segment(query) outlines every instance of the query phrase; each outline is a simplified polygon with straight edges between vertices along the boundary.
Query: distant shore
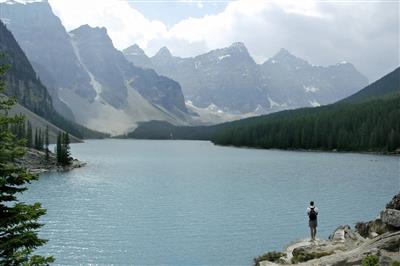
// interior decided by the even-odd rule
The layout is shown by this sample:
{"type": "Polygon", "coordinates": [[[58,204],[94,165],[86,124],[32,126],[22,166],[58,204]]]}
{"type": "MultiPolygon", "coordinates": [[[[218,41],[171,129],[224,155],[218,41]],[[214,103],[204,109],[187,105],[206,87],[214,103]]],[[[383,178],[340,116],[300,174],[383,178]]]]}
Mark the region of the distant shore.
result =
{"type": "Polygon", "coordinates": [[[396,156],[400,156],[400,149],[395,151],[396,152],[386,152],[380,151],[382,152],[374,151],[351,151],[337,150],[335,149],[331,150],[307,149],[282,149],[274,148],[268,149],[260,147],[244,146],[224,145],[216,144],[211,141],[209,142],[213,143],[216,146],[224,147],[239,148],[249,149],[264,150],[282,151],[301,152],[316,152],[337,153],[345,153],[343,154],[350,153],[362,154],[379,155],[396,156]]]}

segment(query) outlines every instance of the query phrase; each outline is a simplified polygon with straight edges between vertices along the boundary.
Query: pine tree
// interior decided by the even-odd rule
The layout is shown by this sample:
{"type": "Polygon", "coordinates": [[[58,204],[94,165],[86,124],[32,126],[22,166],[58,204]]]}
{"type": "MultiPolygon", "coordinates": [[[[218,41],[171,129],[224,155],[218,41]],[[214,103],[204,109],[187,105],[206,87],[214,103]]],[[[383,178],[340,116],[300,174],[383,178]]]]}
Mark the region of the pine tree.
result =
{"type": "Polygon", "coordinates": [[[37,151],[39,149],[38,146],[39,148],[39,144],[38,141],[39,143],[38,138],[38,128],[36,128],[35,131],[34,146],[34,147],[37,151]]]}
{"type": "Polygon", "coordinates": [[[58,139],[57,142],[57,162],[61,165],[65,166],[70,164],[71,163],[70,150],[70,143],[69,134],[67,133],[59,133],[58,139]]]}
{"type": "Polygon", "coordinates": [[[60,131],[57,136],[56,154],[57,162],[58,164],[62,164],[62,144],[61,146],[62,140],[62,134],[60,131]]]}
{"type": "Polygon", "coordinates": [[[32,126],[30,122],[31,121],[27,121],[27,133],[26,131],[27,146],[28,148],[32,148],[33,146],[32,139],[33,141],[32,134],[33,136],[32,131],[32,126]]]}
{"type": "Polygon", "coordinates": [[[64,140],[63,144],[64,148],[64,161],[65,165],[67,165],[71,163],[71,159],[70,146],[70,142],[69,133],[65,133],[64,136],[64,140]]]}
{"type": "Polygon", "coordinates": [[[49,129],[47,124],[45,131],[44,143],[45,147],[45,157],[46,161],[49,161],[49,129]]]}
{"type": "MultiPolygon", "coordinates": [[[[22,116],[9,117],[8,112],[15,101],[4,96],[0,98],[0,208],[0,265],[47,265],[55,260],[51,257],[44,257],[31,254],[36,248],[46,243],[46,240],[40,239],[37,234],[37,230],[43,225],[37,221],[46,211],[41,207],[40,203],[35,203],[31,205],[20,202],[16,195],[23,192],[27,189],[26,184],[38,178],[14,163],[15,159],[22,157],[25,153],[24,142],[20,140],[9,130],[10,126],[22,122],[22,116]]],[[[5,70],[5,66],[0,66],[0,76],[4,75],[5,70]]],[[[0,83],[0,90],[4,90],[4,84],[0,83]]]]}
{"type": "Polygon", "coordinates": [[[38,136],[39,144],[39,150],[42,151],[43,149],[44,142],[43,140],[43,136],[41,128],[39,128],[39,138],[38,136]]]}

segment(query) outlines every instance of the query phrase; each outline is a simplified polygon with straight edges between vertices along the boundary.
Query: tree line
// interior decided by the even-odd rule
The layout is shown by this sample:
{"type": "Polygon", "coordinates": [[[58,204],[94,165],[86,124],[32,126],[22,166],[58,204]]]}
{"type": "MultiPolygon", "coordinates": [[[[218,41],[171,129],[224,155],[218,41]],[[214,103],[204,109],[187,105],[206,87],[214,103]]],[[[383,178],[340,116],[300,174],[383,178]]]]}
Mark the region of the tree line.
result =
{"type": "MultiPolygon", "coordinates": [[[[50,158],[49,141],[49,128],[47,125],[45,129],[39,128],[35,128],[34,131],[30,121],[25,121],[23,118],[20,122],[10,125],[10,130],[16,137],[24,142],[25,147],[34,149],[39,151],[43,151],[45,154],[44,156],[46,161],[48,162],[50,158]]],[[[59,131],[58,133],[56,145],[55,150],[56,154],[57,164],[65,166],[71,164],[72,158],[70,155],[70,140],[69,133],[59,131]]],[[[19,117],[24,118],[20,114],[19,117]]]]}
{"type": "Polygon", "coordinates": [[[239,125],[226,128],[217,132],[213,139],[214,144],[222,145],[245,146],[251,147],[287,149],[307,149],[353,151],[393,152],[400,148],[400,94],[395,94],[390,97],[383,98],[355,104],[339,104],[315,108],[308,108],[278,113],[274,115],[243,120],[239,125]]]}

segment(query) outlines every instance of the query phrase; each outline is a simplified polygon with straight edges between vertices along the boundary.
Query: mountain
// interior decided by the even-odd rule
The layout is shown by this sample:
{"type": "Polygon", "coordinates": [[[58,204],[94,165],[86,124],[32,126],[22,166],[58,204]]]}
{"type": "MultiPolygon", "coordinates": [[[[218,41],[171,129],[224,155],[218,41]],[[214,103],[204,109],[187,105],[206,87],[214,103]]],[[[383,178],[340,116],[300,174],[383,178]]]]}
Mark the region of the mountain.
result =
{"type": "Polygon", "coordinates": [[[49,125],[50,129],[58,130],[63,129],[78,138],[89,138],[102,137],[106,135],[89,130],[66,119],[56,112],[53,106],[51,97],[46,88],[41,82],[27,58],[11,33],[1,21],[0,23],[0,53],[4,55],[0,60],[0,65],[8,65],[9,68],[2,80],[6,86],[5,95],[16,99],[20,105],[16,105],[11,113],[21,113],[26,115],[27,119],[32,121],[34,125],[42,126],[49,125]]]}
{"type": "Polygon", "coordinates": [[[399,68],[351,96],[334,104],[313,108],[303,108],[278,112],[272,114],[249,118],[207,127],[179,127],[156,121],[141,124],[135,131],[129,133],[127,137],[139,138],[170,139],[168,138],[210,140],[219,145],[265,148],[334,150],[355,151],[398,152],[400,148],[400,125],[399,121],[400,113],[400,89],[399,74],[400,68],[399,68]]]}
{"type": "Polygon", "coordinates": [[[135,61],[135,65],[145,68],[152,68],[152,64],[150,59],[149,58],[141,48],[136,44],[133,45],[127,48],[123,51],[125,57],[131,62],[135,61]]]}
{"type": "Polygon", "coordinates": [[[171,79],[159,75],[153,70],[140,68],[129,63],[121,52],[115,49],[110,39],[105,28],[93,28],[87,25],[82,26],[77,29],[67,33],[58,17],[54,15],[47,1],[28,2],[24,3],[9,0],[0,4],[2,12],[2,19],[13,33],[44,84],[48,86],[55,108],[65,116],[72,117],[79,123],[90,128],[114,134],[120,134],[134,128],[137,121],[147,121],[156,119],[163,120],[176,124],[187,124],[190,119],[190,112],[186,109],[184,97],[179,84],[171,79]]]}
{"type": "Polygon", "coordinates": [[[83,69],[74,53],[69,36],[58,17],[54,15],[49,4],[45,1],[28,2],[18,1],[20,2],[9,0],[0,4],[1,14],[1,20],[5,23],[16,39],[34,67],[44,84],[48,89],[54,101],[54,107],[68,117],[73,119],[72,112],[58,96],[58,88],[73,88],[77,94],[88,97],[94,95],[94,92],[90,85],[90,79],[87,73],[83,69]]]}
{"type": "Polygon", "coordinates": [[[116,134],[133,127],[136,122],[158,119],[184,124],[188,112],[184,103],[184,99],[179,83],[164,77],[160,76],[153,70],[136,67],[126,60],[122,53],[114,47],[105,28],[94,28],[84,25],[70,32],[71,40],[77,57],[90,77],[90,82],[95,92],[92,98],[82,99],[73,95],[67,90],[61,90],[60,94],[80,115],[77,119],[88,126],[108,130],[112,133],[116,134]],[[110,121],[111,116],[113,121],[110,121]]]}
{"type": "Polygon", "coordinates": [[[260,114],[287,109],[310,106],[318,106],[331,103],[350,95],[368,84],[368,80],[349,63],[342,62],[332,66],[325,67],[311,65],[306,61],[293,55],[289,51],[282,49],[274,56],[260,65],[255,62],[243,43],[237,42],[226,48],[213,50],[207,53],[191,58],[174,57],[166,47],[161,48],[157,54],[150,58],[145,56],[144,52],[136,45],[124,50],[125,57],[136,65],[154,69],[159,73],[178,81],[181,85],[186,99],[191,101],[193,105],[203,108],[214,105],[224,112],[233,113],[253,113],[260,114]]]}

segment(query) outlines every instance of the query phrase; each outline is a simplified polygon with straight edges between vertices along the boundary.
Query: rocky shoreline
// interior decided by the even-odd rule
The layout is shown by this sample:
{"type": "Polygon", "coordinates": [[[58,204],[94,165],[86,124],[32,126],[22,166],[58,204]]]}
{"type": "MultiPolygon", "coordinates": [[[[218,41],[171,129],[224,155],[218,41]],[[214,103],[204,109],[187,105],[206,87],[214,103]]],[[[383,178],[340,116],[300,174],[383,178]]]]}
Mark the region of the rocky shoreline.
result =
{"type": "Polygon", "coordinates": [[[22,159],[17,160],[17,164],[27,169],[34,174],[38,174],[46,172],[58,172],[69,171],[76,168],[80,168],[86,165],[88,163],[80,161],[76,159],[73,159],[70,165],[62,166],[57,164],[55,153],[49,152],[49,158],[47,161],[45,158],[45,152],[34,149],[27,149],[26,153],[22,159]]]}
{"type": "Polygon", "coordinates": [[[349,225],[344,225],[340,226],[330,235],[328,240],[321,240],[311,241],[307,239],[296,241],[290,244],[281,252],[272,251],[254,259],[255,265],[265,266],[280,265],[310,265],[329,266],[356,265],[367,265],[400,266],[400,192],[387,204],[385,209],[381,211],[379,217],[368,222],[360,222],[356,224],[355,229],[351,229],[349,225]]]}

